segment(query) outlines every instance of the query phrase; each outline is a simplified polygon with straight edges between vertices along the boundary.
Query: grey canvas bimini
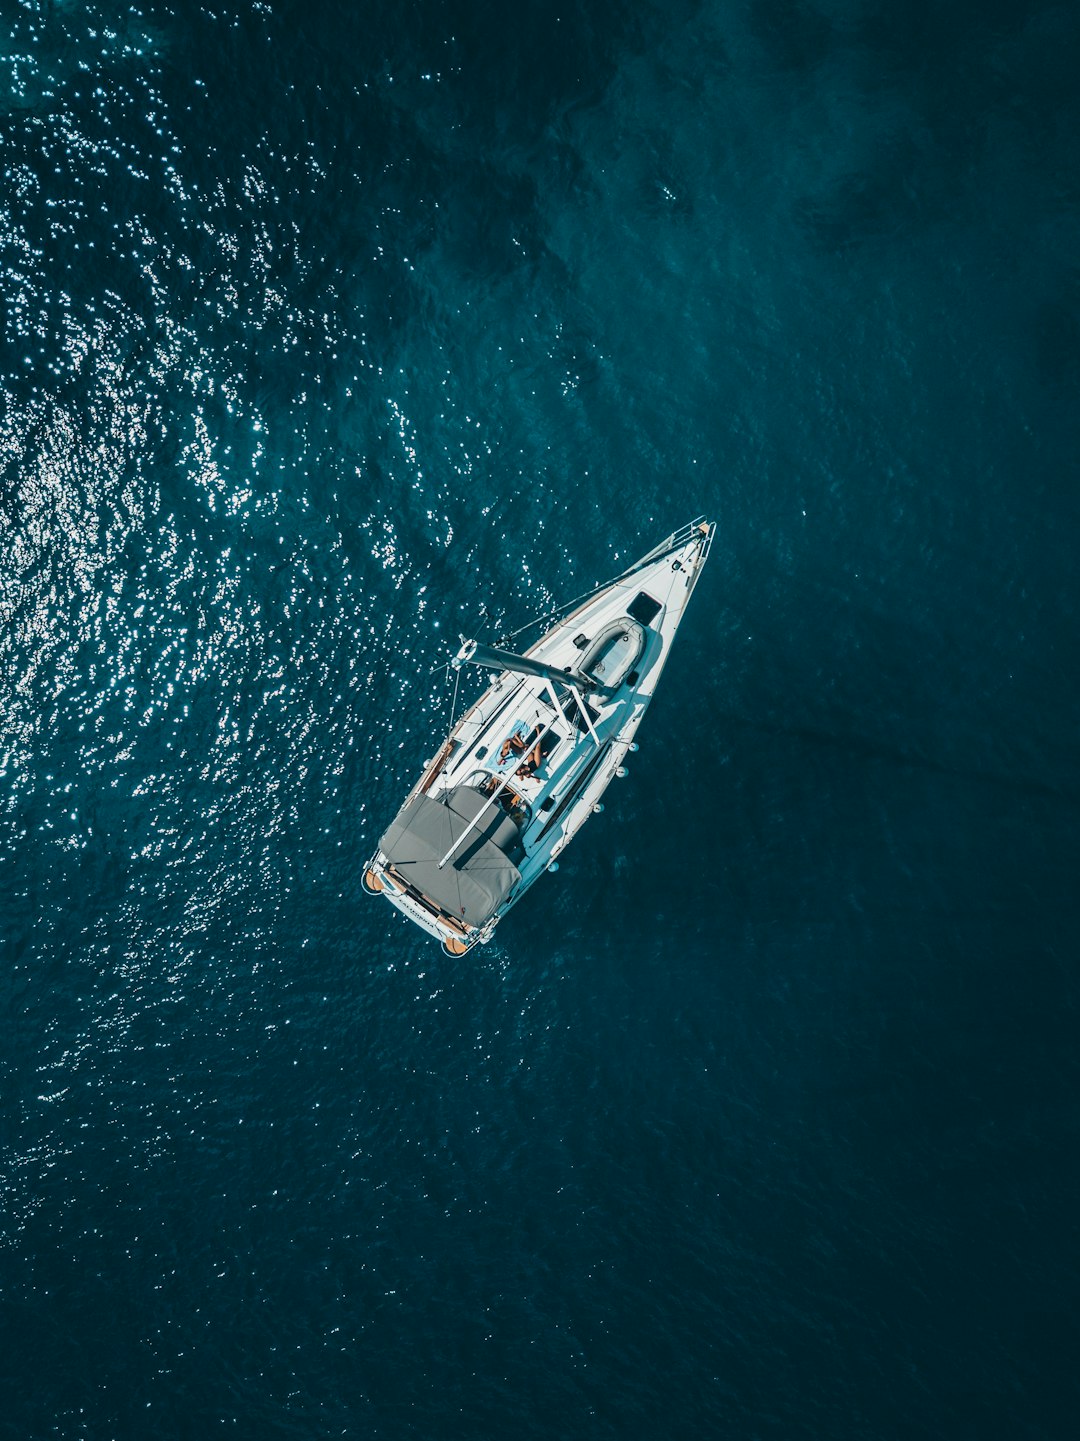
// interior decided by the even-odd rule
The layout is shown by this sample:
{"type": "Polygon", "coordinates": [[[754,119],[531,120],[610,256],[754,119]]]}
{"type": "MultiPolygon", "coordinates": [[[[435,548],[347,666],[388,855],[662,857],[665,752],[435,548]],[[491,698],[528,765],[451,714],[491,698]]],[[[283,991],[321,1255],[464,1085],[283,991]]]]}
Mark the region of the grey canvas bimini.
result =
{"type": "Polygon", "coordinates": [[[468,925],[478,927],[486,923],[521,878],[515,861],[524,855],[519,827],[491,797],[463,784],[437,800],[426,794],[415,795],[397,816],[380,841],[380,850],[402,879],[468,925]],[[441,869],[439,862],[464,837],[464,841],[441,869]]]}

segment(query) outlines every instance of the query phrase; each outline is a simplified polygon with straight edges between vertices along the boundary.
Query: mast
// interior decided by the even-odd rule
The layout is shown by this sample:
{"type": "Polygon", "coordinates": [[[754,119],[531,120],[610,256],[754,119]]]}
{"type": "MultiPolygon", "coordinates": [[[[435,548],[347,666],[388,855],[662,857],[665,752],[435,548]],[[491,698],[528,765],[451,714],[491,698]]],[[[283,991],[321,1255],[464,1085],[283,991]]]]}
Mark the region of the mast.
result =
{"type": "MultiPolygon", "coordinates": [[[[471,820],[463,833],[455,839],[449,849],[438,862],[439,870],[444,867],[472,831],[477,828],[482,817],[486,815],[509,785],[510,772],[506,773],[498,787],[491,795],[486,804],[471,820]]],[[[538,747],[555,724],[554,718],[545,725],[532,743],[538,747]]],[[[549,689],[556,713],[565,720],[553,688],[549,684],[549,689]]]]}

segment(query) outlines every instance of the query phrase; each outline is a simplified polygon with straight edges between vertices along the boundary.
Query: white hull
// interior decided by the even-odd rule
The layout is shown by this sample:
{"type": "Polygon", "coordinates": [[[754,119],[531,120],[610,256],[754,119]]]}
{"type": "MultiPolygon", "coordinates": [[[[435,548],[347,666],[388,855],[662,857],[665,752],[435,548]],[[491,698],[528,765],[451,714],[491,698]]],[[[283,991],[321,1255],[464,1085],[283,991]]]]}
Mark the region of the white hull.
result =
{"type": "Polygon", "coordinates": [[[631,629],[642,649],[624,680],[609,691],[598,688],[588,694],[589,718],[575,702],[580,692],[537,676],[504,671],[460,719],[407,798],[399,816],[422,794],[447,806],[461,787],[473,796],[493,793],[491,802],[481,801],[487,812],[508,811],[519,826],[520,843],[506,874],[520,876],[479,925],[472,925],[445,894],[456,856],[464,855],[475,820],[457,828],[466,832],[450,847],[452,854],[424,872],[377,851],[365,871],[364,888],[379,893],[456,955],[487,939],[505,914],[549,867],[592,813],[622,765],[655,690],[688,601],[709,552],[714,526],[700,520],[689,525],[564,617],[523,654],[572,678],[574,669],[590,654],[589,642],[610,632],[625,644],[631,629]],[[529,745],[539,734],[542,759],[531,769],[520,751],[499,759],[514,731],[529,745]],[[424,889],[415,876],[427,874],[435,883],[424,889]],[[429,893],[444,890],[441,902],[429,893]],[[635,611],[646,623],[631,622],[635,611]]]}

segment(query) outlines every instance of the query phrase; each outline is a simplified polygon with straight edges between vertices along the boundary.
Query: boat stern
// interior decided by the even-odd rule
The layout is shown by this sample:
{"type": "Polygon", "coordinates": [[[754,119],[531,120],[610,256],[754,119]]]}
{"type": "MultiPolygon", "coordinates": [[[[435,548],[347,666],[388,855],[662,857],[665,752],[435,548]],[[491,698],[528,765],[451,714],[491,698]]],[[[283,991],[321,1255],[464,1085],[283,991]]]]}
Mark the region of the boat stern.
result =
{"type": "Polygon", "coordinates": [[[380,852],[368,864],[363,873],[362,886],[369,895],[381,895],[406,917],[442,943],[444,951],[450,956],[461,956],[485,939],[490,927],[474,928],[436,911],[408,886],[392,869],[380,852]]]}

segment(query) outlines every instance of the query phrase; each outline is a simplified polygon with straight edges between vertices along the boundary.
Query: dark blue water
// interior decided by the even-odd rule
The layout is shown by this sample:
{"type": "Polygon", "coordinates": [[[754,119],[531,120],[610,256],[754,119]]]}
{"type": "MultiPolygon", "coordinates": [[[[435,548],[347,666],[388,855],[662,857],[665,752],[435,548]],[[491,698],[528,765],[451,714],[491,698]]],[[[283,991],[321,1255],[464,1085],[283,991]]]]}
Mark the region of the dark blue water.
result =
{"type": "Polygon", "coordinates": [[[1076,562],[1080,525],[1080,101],[1076,8],[1044,3],[390,4],[11,2],[4,6],[0,164],[0,901],[1,1434],[15,1438],[683,1438],[1056,1440],[1077,1435],[1080,870],[1076,562]],[[626,782],[486,949],[454,961],[360,888],[360,868],[449,718],[449,694],[433,668],[482,611],[508,626],[581,592],[703,510],[720,532],[626,782]]]}

